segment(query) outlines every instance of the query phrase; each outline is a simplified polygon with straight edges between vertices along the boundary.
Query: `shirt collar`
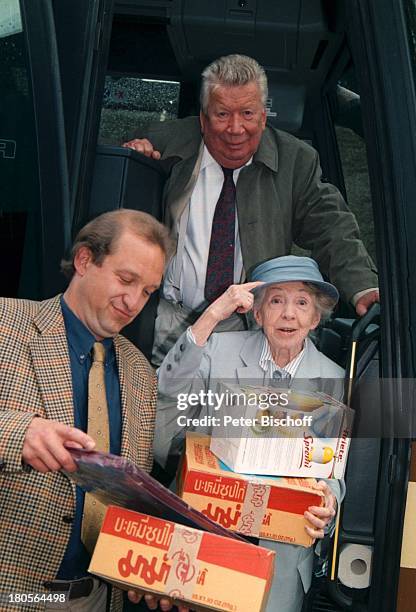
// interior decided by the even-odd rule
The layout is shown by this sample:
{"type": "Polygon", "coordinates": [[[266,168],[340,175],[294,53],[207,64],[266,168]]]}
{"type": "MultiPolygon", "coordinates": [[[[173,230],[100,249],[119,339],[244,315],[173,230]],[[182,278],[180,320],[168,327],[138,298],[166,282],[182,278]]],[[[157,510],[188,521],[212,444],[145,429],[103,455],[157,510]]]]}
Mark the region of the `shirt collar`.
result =
{"type": "Polygon", "coordinates": [[[254,156],[254,161],[262,163],[272,170],[272,171],[277,172],[278,168],[278,150],[277,146],[276,137],[273,133],[273,131],[267,127],[266,127],[263,133],[260,141],[259,146],[254,156]]]}
{"type": "MultiPolygon", "coordinates": [[[[61,307],[67,335],[68,342],[81,364],[85,363],[86,359],[90,353],[96,340],[94,336],[79,318],[74,314],[65,301],[64,297],[61,295],[61,307]]],[[[106,349],[106,364],[111,363],[114,358],[114,351],[111,350],[113,345],[112,338],[105,338],[102,342],[106,349]]]]}
{"type": "MultiPolygon", "coordinates": [[[[210,153],[205,144],[203,146],[203,150],[201,162],[200,171],[201,171],[208,167],[209,166],[214,165],[218,167],[221,167],[219,163],[216,161],[210,153]]],[[[247,166],[251,164],[253,160],[253,156],[246,163],[243,167],[247,166]]],[[[234,170],[239,170],[242,168],[238,168],[234,170]]]]}
{"type": "Polygon", "coordinates": [[[291,378],[293,378],[305,353],[306,342],[308,342],[308,338],[306,337],[302,350],[287,364],[282,368],[275,363],[272,356],[270,345],[266,336],[264,335],[262,348],[259,361],[259,364],[262,369],[271,376],[274,371],[278,371],[284,374],[289,374],[291,378]]]}

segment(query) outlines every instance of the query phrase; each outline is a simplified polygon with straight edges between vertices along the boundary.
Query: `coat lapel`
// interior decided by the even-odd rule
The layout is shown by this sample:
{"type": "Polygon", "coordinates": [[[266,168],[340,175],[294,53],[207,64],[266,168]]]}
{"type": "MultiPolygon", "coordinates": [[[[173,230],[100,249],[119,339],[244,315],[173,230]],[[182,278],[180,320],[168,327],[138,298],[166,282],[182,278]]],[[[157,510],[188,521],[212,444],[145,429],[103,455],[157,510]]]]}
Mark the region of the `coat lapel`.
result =
{"type": "Polygon", "coordinates": [[[292,388],[298,389],[299,391],[310,392],[323,391],[332,395],[333,389],[333,384],[332,380],[326,380],[322,378],[321,357],[319,352],[311,340],[308,338],[305,345],[305,353],[296,373],[296,377],[292,381],[292,388]]]}
{"type": "Polygon", "coordinates": [[[120,335],[114,337],[114,345],[118,367],[121,396],[121,411],[122,423],[121,446],[121,455],[137,465],[150,471],[152,458],[151,450],[153,441],[155,416],[156,388],[155,374],[144,357],[140,355],[136,348],[120,335]]]}
{"type": "Polygon", "coordinates": [[[264,378],[264,372],[259,365],[259,361],[264,337],[262,331],[257,332],[249,335],[240,352],[240,358],[244,365],[240,367],[236,368],[237,378],[240,383],[249,381],[254,384],[263,384],[264,378]]]}
{"type": "Polygon", "coordinates": [[[267,128],[263,133],[259,148],[253,157],[253,163],[242,169],[237,182],[236,191],[236,197],[241,246],[244,268],[248,272],[253,265],[270,258],[289,254],[292,243],[292,212],[289,208],[284,192],[281,188],[282,179],[278,179],[278,155],[275,136],[273,132],[267,128]],[[261,221],[267,220],[267,224],[261,221]]]}
{"type": "Polygon", "coordinates": [[[135,374],[134,369],[132,365],[121,350],[116,336],[114,340],[114,345],[118,369],[121,397],[122,426],[121,445],[121,455],[132,461],[135,459],[132,452],[133,444],[130,438],[132,429],[131,422],[132,412],[132,408],[131,404],[133,395],[130,386],[135,374]]]}
{"type": "Polygon", "coordinates": [[[198,177],[202,157],[203,147],[202,141],[198,153],[194,154],[178,163],[173,167],[167,191],[165,208],[166,212],[166,217],[165,222],[175,230],[175,222],[179,219],[187,204],[190,198],[198,177]]]}
{"type": "Polygon", "coordinates": [[[319,352],[316,348],[312,341],[308,338],[305,342],[305,352],[300,364],[296,373],[296,378],[320,378],[321,376],[320,356],[319,352]]]}
{"type": "Polygon", "coordinates": [[[34,369],[47,418],[52,420],[56,420],[74,426],[73,400],[71,371],[66,332],[60,304],[60,295],[42,302],[34,321],[39,333],[29,344],[34,369]]]}
{"type": "Polygon", "coordinates": [[[300,391],[309,392],[317,391],[319,387],[321,372],[319,354],[312,341],[308,339],[305,344],[305,353],[296,373],[296,375],[292,383],[291,387],[300,391]]]}

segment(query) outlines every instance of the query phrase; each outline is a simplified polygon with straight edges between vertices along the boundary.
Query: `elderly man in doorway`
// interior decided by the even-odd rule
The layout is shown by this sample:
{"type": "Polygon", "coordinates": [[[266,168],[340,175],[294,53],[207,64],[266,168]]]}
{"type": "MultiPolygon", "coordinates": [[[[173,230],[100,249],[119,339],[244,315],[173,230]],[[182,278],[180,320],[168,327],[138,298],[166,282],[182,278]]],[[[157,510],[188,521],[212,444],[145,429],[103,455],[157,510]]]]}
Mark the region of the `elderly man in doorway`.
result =
{"type": "MultiPolygon", "coordinates": [[[[213,62],[202,73],[201,116],[154,124],[138,130],[136,136],[124,145],[155,159],[177,158],[164,192],[165,221],[171,228],[177,247],[166,273],[156,323],[153,362],[157,365],[185,328],[194,322],[205,308],[234,283],[245,280],[247,270],[264,260],[290,254],[293,243],[310,250],[323,272],[339,289],[344,300],[352,302],[361,316],[373,302],[379,300],[375,268],[360,238],[355,218],[334,186],[322,180],[318,154],[312,147],[287,133],[266,126],[267,77],[263,69],[254,59],[240,55],[228,55],[213,62]]],[[[240,312],[219,323],[217,331],[247,329],[247,322],[240,312]]]]}
{"type": "MultiPolygon", "coordinates": [[[[338,399],[342,399],[344,370],[316,349],[308,334],[318,326],[322,318],[328,316],[338,300],[338,292],[334,286],[324,281],[315,261],[306,257],[285,256],[262,263],[254,269],[251,276],[252,282],[232,286],[209,306],[196,322],[185,331],[165,358],[158,372],[160,395],[169,401],[158,404],[156,434],[159,457],[175,448],[177,452],[183,444],[185,431],[177,425],[176,397],[180,393],[206,391],[219,380],[226,379],[241,383],[245,381],[267,384],[276,379],[285,379],[286,384],[310,390],[324,390],[338,399]],[[260,329],[236,332],[213,333],[218,323],[237,311],[245,313],[252,310],[260,329]]],[[[278,563],[269,598],[267,612],[297,612],[301,610],[304,596],[310,587],[314,554],[312,548],[261,540],[260,544],[276,551],[278,563]]],[[[321,539],[328,530],[345,491],[343,481],[320,481],[319,485],[325,494],[325,508],[311,507],[304,515],[309,523],[305,530],[314,538],[321,539]]],[[[201,417],[203,410],[210,414],[211,407],[196,406],[185,414],[191,418],[201,417]]]]}

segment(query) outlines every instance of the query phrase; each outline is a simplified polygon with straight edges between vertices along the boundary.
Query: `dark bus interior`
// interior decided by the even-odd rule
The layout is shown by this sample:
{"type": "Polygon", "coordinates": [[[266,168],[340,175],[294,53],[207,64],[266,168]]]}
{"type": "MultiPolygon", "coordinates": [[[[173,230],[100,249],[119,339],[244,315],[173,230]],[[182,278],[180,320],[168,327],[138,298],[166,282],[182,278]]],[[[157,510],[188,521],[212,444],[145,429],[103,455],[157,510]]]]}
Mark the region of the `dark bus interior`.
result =
{"type": "MultiPolygon", "coordinates": [[[[6,266],[1,278],[1,295],[43,300],[64,288],[58,265],[77,229],[96,214],[119,207],[138,208],[162,218],[161,195],[170,167],[119,146],[139,123],[199,114],[199,77],[202,69],[217,56],[237,52],[255,57],[265,68],[269,79],[268,123],[310,143],[319,151],[324,179],[337,185],[357,218],[365,245],[379,267],[382,307],[373,307],[364,320],[356,322],[352,305],[343,304],[317,338],[320,349],[343,366],[349,364],[353,341],[359,343],[354,376],[356,383],[381,377],[414,377],[416,336],[410,304],[416,295],[416,276],[411,274],[411,254],[415,249],[407,228],[416,227],[416,210],[410,206],[413,178],[402,187],[414,164],[395,155],[398,140],[411,151],[406,114],[404,84],[413,79],[408,48],[397,44],[406,35],[406,19],[410,14],[407,2],[305,0],[132,0],[20,0],[22,29],[11,36],[0,38],[1,85],[0,116],[0,167],[2,186],[0,213],[1,247],[6,266]],[[396,91],[396,110],[385,101],[392,90],[396,91]],[[392,49],[396,49],[396,75],[391,65],[392,49]],[[382,5],[386,12],[382,18],[376,10],[382,5]]],[[[398,604],[401,538],[411,441],[377,437],[357,438],[352,442],[335,564],[344,548],[354,543],[370,553],[357,567],[358,574],[372,574],[366,587],[350,588],[337,579],[317,578],[304,606],[304,611],[371,610],[411,610],[398,604]],[[395,536],[385,527],[393,524],[395,536]]],[[[148,356],[151,348],[157,298],[153,299],[126,333],[148,356]]],[[[380,419],[391,409],[378,397],[373,397],[380,419]]],[[[359,415],[366,409],[353,394],[352,404],[359,415]]],[[[357,435],[365,417],[357,419],[357,435]]]]}

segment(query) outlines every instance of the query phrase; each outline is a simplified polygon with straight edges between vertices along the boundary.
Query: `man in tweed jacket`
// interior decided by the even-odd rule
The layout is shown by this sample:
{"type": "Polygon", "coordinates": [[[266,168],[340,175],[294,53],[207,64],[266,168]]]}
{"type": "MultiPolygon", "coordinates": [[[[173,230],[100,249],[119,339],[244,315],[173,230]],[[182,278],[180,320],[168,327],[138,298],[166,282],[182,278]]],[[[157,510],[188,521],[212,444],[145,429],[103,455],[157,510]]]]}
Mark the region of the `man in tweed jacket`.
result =
{"type": "MultiPolygon", "coordinates": [[[[63,262],[72,275],[66,294],[41,302],[0,298],[0,574],[1,610],[43,609],[44,605],[6,604],[5,593],[48,593],[45,583],[55,581],[66,553],[77,510],[75,485],[60,469],[72,470],[76,469],[66,447],[72,443],[90,450],[95,442],[84,432],[74,426],[75,399],[72,357],[65,307],[91,337],[91,342],[108,339],[115,356],[118,400],[119,444],[121,455],[148,471],[151,467],[156,393],[156,382],[153,370],[140,351],[118,332],[138,314],[161,280],[169,242],[165,228],[150,216],[136,211],[121,210],[103,214],[83,228],[74,242],[71,262],[63,262]]],[[[121,610],[121,593],[114,589],[111,610],[121,610]]],[[[70,609],[78,609],[75,598],[70,609]]]]}

